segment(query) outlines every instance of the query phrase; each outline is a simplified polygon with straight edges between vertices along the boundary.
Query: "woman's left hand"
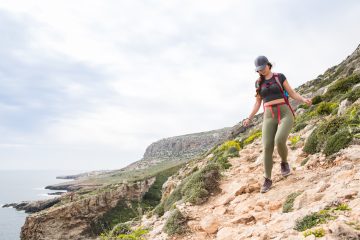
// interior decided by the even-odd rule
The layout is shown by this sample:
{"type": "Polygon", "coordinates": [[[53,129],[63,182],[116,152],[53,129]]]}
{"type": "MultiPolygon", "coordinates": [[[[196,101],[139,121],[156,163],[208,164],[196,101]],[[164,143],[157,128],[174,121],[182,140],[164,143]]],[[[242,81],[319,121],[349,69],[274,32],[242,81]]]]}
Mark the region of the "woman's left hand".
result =
{"type": "Polygon", "coordinates": [[[312,103],[312,100],[307,98],[303,98],[303,102],[307,104],[309,107],[312,103]]]}

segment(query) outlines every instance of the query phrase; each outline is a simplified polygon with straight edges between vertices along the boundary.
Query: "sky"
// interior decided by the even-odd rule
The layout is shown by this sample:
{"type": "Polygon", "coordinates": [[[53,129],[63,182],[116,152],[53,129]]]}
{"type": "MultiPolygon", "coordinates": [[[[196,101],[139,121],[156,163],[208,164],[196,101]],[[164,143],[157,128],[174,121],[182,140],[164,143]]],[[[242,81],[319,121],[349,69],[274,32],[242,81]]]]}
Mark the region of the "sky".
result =
{"type": "Polygon", "coordinates": [[[118,169],[142,158],[147,146],[156,141],[164,138],[234,126],[251,113],[255,100],[255,81],[257,77],[253,60],[259,55],[265,55],[274,65],[272,71],[284,73],[292,89],[315,78],[332,66],[338,64],[354,51],[360,42],[359,20],[360,0],[317,0],[271,1],[249,0],[220,1],[204,0],[164,0],[42,1],[0,0],[0,169],[56,169],[85,171],[118,169]]]}

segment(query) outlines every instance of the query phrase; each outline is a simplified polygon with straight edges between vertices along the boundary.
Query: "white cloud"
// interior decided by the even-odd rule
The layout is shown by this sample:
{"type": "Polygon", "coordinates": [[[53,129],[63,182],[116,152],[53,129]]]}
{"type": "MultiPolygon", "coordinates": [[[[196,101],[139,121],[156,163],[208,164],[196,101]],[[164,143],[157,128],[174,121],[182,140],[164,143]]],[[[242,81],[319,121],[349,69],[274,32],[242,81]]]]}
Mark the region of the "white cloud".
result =
{"type": "MultiPolygon", "coordinates": [[[[335,1],[254,1],[105,1],[1,1],[0,7],[25,27],[14,26],[23,35],[25,47],[13,46],[10,56],[26,67],[22,75],[15,69],[17,80],[3,85],[10,91],[0,106],[0,111],[5,113],[1,142],[8,150],[0,156],[0,160],[12,158],[20,167],[24,157],[31,155],[32,163],[23,167],[48,167],[49,158],[60,162],[61,168],[68,167],[82,169],[87,164],[89,169],[121,167],[140,158],[148,144],[161,138],[231,126],[245,118],[251,112],[254,101],[254,81],[257,76],[254,71],[253,61],[257,55],[264,54],[275,64],[274,70],[285,74],[293,88],[315,77],[350,54],[359,43],[360,33],[356,31],[360,6],[359,1],[348,1],[339,3],[335,1]],[[35,81],[30,83],[23,80],[34,66],[44,72],[34,74],[35,81]],[[30,117],[23,126],[15,124],[20,117],[10,112],[22,112],[30,117]],[[11,152],[12,146],[23,146],[24,151],[11,152]],[[51,153],[57,154],[52,159],[51,153]]],[[[1,71],[2,78],[8,78],[13,76],[1,71]]],[[[9,164],[1,167],[10,169],[16,166],[9,164]]]]}

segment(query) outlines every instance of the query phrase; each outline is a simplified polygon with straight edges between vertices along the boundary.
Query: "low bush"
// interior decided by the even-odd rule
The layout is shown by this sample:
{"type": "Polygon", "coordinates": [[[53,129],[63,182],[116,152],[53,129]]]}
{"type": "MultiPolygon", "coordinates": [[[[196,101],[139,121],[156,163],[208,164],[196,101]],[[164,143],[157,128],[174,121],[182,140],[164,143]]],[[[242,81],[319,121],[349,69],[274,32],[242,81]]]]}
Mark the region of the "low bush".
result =
{"type": "Polygon", "coordinates": [[[306,237],[310,235],[314,235],[316,237],[321,237],[325,236],[325,230],[322,228],[316,228],[318,229],[311,230],[307,230],[303,233],[304,237],[306,237]]]}
{"type": "Polygon", "coordinates": [[[294,230],[300,231],[304,231],[313,227],[319,224],[325,223],[329,220],[333,220],[337,218],[336,214],[335,216],[336,211],[347,211],[351,210],[346,203],[342,203],[340,202],[335,205],[336,206],[328,207],[317,212],[313,212],[301,218],[296,219],[295,224],[294,230]]]}
{"type": "Polygon", "coordinates": [[[315,105],[321,102],[322,102],[322,98],[321,95],[318,95],[312,98],[312,104],[315,105]]]}
{"type": "Polygon", "coordinates": [[[262,132],[261,130],[257,130],[252,132],[251,132],[248,137],[248,139],[247,137],[244,141],[244,145],[250,144],[251,143],[256,139],[262,136],[262,132]]]}
{"type": "Polygon", "coordinates": [[[319,143],[317,133],[317,129],[315,129],[306,140],[305,143],[303,150],[303,151],[307,153],[312,154],[316,153],[320,151],[320,148],[318,147],[319,143]]]}
{"type": "Polygon", "coordinates": [[[353,74],[348,77],[339,79],[334,84],[329,87],[327,91],[323,96],[323,100],[326,101],[331,101],[331,100],[336,98],[341,94],[347,93],[353,86],[359,83],[360,83],[360,75],[358,74],[353,74]]]}
{"type": "Polygon", "coordinates": [[[228,161],[228,158],[233,157],[237,157],[239,156],[240,144],[238,141],[230,140],[232,141],[227,141],[225,142],[213,151],[213,157],[209,160],[220,165],[223,169],[227,169],[231,167],[231,165],[228,161]]]}
{"type": "Polygon", "coordinates": [[[343,128],[343,129],[334,134],[335,135],[330,136],[328,140],[327,140],[323,151],[326,156],[328,156],[339,151],[340,150],[348,146],[352,139],[352,135],[350,133],[347,128],[343,128]]]}
{"type": "Polygon", "coordinates": [[[296,198],[298,196],[302,193],[300,190],[299,192],[295,192],[288,195],[283,205],[283,209],[282,211],[283,213],[287,213],[293,211],[293,205],[296,198]]]}
{"type": "Polygon", "coordinates": [[[316,109],[316,113],[319,115],[328,115],[332,113],[333,113],[333,112],[338,106],[338,104],[337,103],[329,102],[321,102],[317,107],[316,109]]]}
{"type": "Polygon", "coordinates": [[[333,216],[327,211],[323,210],[322,210],[318,212],[311,213],[307,215],[302,218],[296,219],[295,224],[294,230],[301,231],[303,231],[313,227],[319,224],[326,223],[328,220],[332,220],[337,218],[333,216]]]}
{"type": "Polygon", "coordinates": [[[175,209],[171,214],[165,223],[163,230],[168,234],[171,235],[178,234],[182,234],[186,232],[187,228],[186,221],[187,221],[183,214],[177,209],[175,209]]]}

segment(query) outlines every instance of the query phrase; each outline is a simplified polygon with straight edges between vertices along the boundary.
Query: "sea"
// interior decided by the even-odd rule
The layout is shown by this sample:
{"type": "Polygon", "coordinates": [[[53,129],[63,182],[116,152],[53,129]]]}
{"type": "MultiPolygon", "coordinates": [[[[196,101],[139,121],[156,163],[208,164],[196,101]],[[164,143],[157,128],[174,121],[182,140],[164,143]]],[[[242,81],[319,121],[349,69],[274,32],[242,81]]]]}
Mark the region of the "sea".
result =
{"type": "Polygon", "coordinates": [[[19,240],[21,228],[25,222],[26,217],[28,214],[23,211],[19,211],[14,208],[3,208],[2,205],[10,203],[19,203],[22,201],[29,201],[52,198],[57,195],[48,195],[48,193],[59,191],[45,189],[46,186],[58,183],[72,181],[71,179],[56,179],[57,176],[70,175],[81,173],[85,171],[73,170],[0,170],[0,240],[19,240]]]}

